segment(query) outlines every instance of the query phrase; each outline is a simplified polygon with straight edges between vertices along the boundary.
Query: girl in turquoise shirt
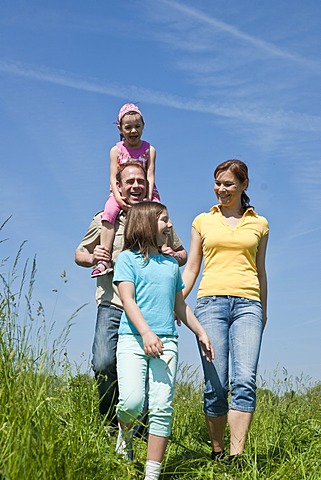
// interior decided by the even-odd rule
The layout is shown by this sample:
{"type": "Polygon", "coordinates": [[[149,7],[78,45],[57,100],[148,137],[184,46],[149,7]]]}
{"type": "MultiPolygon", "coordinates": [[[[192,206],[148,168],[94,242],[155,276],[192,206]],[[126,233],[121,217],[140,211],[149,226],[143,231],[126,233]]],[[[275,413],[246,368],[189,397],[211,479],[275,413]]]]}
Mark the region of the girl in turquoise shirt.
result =
{"type": "Polygon", "coordinates": [[[114,282],[118,287],[124,310],[121,318],[117,351],[117,365],[119,389],[119,403],[117,409],[119,428],[116,451],[129,460],[133,460],[132,445],[132,426],[142,410],[144,401],[146,375],[149,379],[149,390],[148,394],[149,408],[147,459],[145,480],[158,479],[161,471],[161,465],[171,430],[173,393],[178,361],[177,336],[174,319],[174,312],[196,335],[203,350],[203,354],[210,362],[214,357],[214,352],[206,332],[184,301],[182,291],[184,287],[177,262],[174,258],[161,254],[160,246],[166,243],[166,238],[172,227],[166,207],[160,203],[144,202],[131,207],[126,221],[124,250],[118,257],[115,268],[114,282]]]}

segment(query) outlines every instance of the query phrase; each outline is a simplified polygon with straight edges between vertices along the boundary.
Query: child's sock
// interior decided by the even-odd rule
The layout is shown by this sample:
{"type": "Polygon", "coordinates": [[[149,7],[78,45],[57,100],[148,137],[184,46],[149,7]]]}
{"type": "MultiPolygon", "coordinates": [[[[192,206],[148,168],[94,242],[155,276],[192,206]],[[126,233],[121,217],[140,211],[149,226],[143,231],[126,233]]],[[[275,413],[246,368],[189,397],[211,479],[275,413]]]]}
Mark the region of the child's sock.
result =
{"type": "Polygon", "coordinates": [[[133,437],[133,429],[127,430],[122,429],[120,425],[119,426],[119,430],[115,452],[123,456],[126,460],[131,461],[133,460],[133,449],[132,445],[133,437]]]}
{"type": "Polygon", "coordinates": [[[155,461],[149,460],[147,460],[146,465],[146,470],[145,479],[143,480],[158,480],[161,472],[161,463],[155,461]]]}

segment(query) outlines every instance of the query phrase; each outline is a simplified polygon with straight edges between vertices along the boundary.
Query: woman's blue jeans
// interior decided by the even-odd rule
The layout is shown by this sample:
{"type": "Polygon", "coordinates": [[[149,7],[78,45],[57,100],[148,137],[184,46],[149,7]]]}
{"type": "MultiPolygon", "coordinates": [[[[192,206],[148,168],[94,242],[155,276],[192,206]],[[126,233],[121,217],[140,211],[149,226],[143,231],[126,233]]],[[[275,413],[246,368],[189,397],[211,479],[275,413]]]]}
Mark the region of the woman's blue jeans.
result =
{"type": "Polygon", "coordinates": [[[215,351],[215,357],[213,362],[208,362],[201,356],[205,379],[204,404],[204,411],[207,416],[217,417],[227,414],[229,408],[228,403],[228,396],[229,390],[231,395],[230,404],[230,409],[247,412],[254,412],[256,405],[256,376],[263,329],[263,314],[260,301],[230,296],[208,296],[199,298],[195,310],[195,315],[207,332],[209,336],[215,351]]]}

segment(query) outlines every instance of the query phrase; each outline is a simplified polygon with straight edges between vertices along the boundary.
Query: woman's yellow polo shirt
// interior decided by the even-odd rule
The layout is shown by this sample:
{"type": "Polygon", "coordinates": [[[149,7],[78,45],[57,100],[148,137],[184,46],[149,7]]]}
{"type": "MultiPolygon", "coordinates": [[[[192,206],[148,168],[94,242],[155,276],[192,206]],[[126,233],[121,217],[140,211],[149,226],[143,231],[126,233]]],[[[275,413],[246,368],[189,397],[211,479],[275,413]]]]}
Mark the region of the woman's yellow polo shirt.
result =
{"type": "Polygon", "coordinates": [[[195,218],[192,225],[201,237],[204,262],[202,278],[198,291],[198,298],[206,296],[227,295],[247,298],[260,301],[260,291],[256,265],[256,255],[261,238],[269,233],[269,228],[267,220],[255,212],[250,206],[243,215],[237,226],[233,229],[226,223],[218,204],[207,213],[202,213],[195,218]]]}

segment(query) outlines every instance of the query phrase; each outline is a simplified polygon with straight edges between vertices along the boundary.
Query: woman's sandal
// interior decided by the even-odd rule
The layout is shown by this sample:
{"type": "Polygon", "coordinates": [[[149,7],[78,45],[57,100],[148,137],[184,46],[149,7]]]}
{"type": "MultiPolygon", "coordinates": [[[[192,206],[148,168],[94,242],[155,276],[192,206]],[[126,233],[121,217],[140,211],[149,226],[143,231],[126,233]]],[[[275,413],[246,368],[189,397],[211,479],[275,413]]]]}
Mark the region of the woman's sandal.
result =
{"type": "Polygon", "coordinates": [[[224,450],[222,451],[217,451],[219,452],[213,451],[212,450],[211,456],[212,460],[217,461],[221,460],[225,457],[225,453],[224,450]]]}

